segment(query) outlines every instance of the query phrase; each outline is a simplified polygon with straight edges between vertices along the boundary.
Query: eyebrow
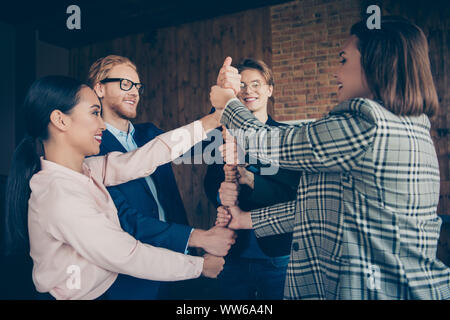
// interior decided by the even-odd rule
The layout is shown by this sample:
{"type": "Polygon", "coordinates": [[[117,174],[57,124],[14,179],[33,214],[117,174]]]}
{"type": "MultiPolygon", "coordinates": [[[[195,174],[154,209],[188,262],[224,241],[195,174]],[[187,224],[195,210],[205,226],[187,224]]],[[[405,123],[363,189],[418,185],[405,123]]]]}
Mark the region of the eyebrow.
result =
{"type": "MultiPolygon", "coordinates": [[[[249,83],[256,82],[260,82],[258,83],[262,82],[258,79],[253,80],[249,81],[249,83]]],[[[241,83],[246,83],[242,81],[241,81],[241,83]]]]}
{"type": "Polygon", "coordinates": [[[102,108],[98,105],[93,105],[89,107],[92,108],[97,108],[101,109],[102,108]]]}

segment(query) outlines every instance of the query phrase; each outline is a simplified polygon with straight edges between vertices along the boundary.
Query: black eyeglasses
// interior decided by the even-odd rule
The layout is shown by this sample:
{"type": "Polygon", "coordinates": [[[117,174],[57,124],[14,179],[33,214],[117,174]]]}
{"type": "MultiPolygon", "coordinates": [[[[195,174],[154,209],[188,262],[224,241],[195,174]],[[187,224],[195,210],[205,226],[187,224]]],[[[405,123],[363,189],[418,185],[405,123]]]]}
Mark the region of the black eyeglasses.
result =
{"type": "Polygon", "coordinates": [[[120,82],[120,88],[124,91],[129,91],[131,90],[134,85],[138,91],[139,95],[142,95],[144,91],[144,87],[146,87],[141,83],[136,83],[128,79],[122,78],[107,78],[105,79],[100,81],[100,83],[116,82],[120,82]]]}

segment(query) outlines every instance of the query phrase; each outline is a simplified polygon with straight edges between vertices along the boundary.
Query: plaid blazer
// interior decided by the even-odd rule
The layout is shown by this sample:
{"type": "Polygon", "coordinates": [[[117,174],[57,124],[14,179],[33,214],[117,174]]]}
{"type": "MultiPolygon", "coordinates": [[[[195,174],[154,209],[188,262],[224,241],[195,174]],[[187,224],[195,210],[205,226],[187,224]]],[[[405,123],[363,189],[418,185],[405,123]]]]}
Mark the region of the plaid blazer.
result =
{"type": "Polygon", "coordinates": [[[441,222],[436,213],[439,195],[440,177],[436,153],[429,131],[431,126],[427,116],[409,117],[395,115],[376,102],[368,99],[356,98],[339,104],[323,119],[302,125],[273,128],[263,125],[236,99],[229,101],[221,119],[245,150],[262,161],[276,163],[285,168],[304,171],[300,178],[296,201],[250,211],[255,232],[259,237],[288,232],[294,232],[285,290],[285,299],[450,299],[450,269],[435,257],[441,222]]]}

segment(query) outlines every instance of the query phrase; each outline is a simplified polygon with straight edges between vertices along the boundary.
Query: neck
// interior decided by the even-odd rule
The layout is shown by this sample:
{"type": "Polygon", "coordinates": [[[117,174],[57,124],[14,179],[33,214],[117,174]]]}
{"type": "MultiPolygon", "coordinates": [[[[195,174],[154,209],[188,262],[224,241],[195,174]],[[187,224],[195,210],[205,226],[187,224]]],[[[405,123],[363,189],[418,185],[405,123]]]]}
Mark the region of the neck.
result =
{"type": "Polygon", "coordinates": [[[85,156],[71,148],[68,144],[55,141],[49,139],[49,141],[44,142],[44,146],[45,160],[48,160],[68,168],[80,173],[83,173],[82,166],[85,156]]]}
{"type": "Polygon", "coordinates": [[[267,110],[258,110],[259,111],[255,111],[253,114],[260,122],[265,123],[268,119],[268,115],[266,111],[267,110]]]}
{"type": "Polygon", "coordinates": [[[122,130],[120,131],[128,132],[129,128],[129,120],[127,119],[122,118],[116,114],[112,112],[107,111],[107,108],[104,108],[102,117],[104,121],[117,129],[122,130]]]}

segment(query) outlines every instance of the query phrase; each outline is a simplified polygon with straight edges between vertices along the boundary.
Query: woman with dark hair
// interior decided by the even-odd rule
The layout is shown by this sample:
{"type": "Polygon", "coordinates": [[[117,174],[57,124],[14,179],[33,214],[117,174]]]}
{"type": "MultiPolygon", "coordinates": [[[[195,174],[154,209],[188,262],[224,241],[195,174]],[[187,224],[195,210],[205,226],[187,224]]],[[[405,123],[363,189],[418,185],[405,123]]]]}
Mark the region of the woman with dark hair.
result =
{"type": "Polygon", "coordinates": [[[262,124],[234,97],[240,85],[230,75],[230,59],[226,60],[218,83],[225,88],[213,87],[211,91],[211,101],[216,108],[225,108],[221,122],[232,130],[242,148],[262,161],[279,162],[281,167],[303,171],[297,193],[297,200],[270,207],[243,212],[237,207],[219,208],[218,223],[233,229],[254,228],[258,237],[294,231],[284,297],[290,299],[450,299],[450,269],[436,258],[441,219],[436,214],[439,197],[440,179],[438,162],[433,142],[430,135],[430,118],[437,113],[438,101],[430,69],[427,40],[420,28],[402,18],[386,17],[381,19],[381,29],[368,30],[364,20],[351,27],[351,35],[340,53],[341,66],[337,74],[339,104],[324,118],[304,125],[273,128],[262,124]],[[245,134],[249,129],[256,134],[251,137],[245,134]]]}
{"type": "Polygon", "coordinates": [[[194,257],[141,243],[121,229],[115,206],[105,186],[118,184],[150,174],[160,165],[171,161],[206,137],[205,132],[218,126],[219,111],[183,127],[161,135],[137,150],[126,153],[114,152],[101,157],[84,158],[98,153],[105,126],[101,117],[101,109],[99,101],[92,89],[77,80],[60,76],[49,76],[38,80],[29,89],[24,106],[27,135],[16,149],[10,174],[8,178],[6,218],[8,245],[13,250],[28,249],[33,260],[33,281],[38,292],[49,292],[55,299],[95,299],[105,294],[121,273],[148,280],[173,281],[194,278],[199,276],[216,277],[222,268],[224,260],[214,256],[194,257]],[[38,157],[36,146],[42,146],[43,157],[38,157]],[[179,136],[184,138],[180,143],[179,136]]]}

